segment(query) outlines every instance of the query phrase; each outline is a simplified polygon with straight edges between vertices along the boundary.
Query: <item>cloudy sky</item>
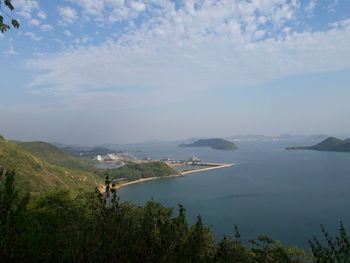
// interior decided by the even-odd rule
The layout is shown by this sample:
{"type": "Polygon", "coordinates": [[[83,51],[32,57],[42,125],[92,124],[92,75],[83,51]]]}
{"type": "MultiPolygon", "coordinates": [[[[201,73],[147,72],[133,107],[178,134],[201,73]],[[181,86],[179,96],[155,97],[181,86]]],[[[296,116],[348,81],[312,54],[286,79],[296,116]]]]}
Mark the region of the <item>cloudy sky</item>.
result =
{"type": "Polygon", "coordinates": [[[126,143],[157,139],[164,140],[185,139],[189,137],[218,137],[239,134],[258,134],[275,135],[285,132],[302,134],[321,133],[332,135],[350,133],[350,0],[62,0],[58,1],[30,0],[12,0],[16,10],[10,14],[21,22],[21,27],[0,35],[0,102],[0,133],[10,139],[54,141],[79,144],[126,143]]]}

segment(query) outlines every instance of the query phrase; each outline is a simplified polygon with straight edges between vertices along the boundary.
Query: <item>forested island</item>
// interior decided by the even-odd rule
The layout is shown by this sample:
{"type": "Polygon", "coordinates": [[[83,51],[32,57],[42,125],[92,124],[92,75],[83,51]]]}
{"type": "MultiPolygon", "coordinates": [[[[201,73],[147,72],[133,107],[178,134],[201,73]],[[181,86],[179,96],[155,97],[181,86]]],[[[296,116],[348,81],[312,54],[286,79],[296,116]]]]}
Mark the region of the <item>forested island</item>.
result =
{"type": "Polygon", "coordinates": [[[313,146],[305,146],[287,147],[286,150],[307,150],[326,151],[345,152],[350,152],[350,138],[345,140],[342,140],[335,137],[328,137],[328,138],[321,142],[313,146]]]}
{"type": "Polygon", "coordinates": [[[233,143],[229,141],[223,139],[217,138],[213,138],[211,139],[202,139],[198,140],[193,143],[187,144],[182,144],[178,146],[181,147],[209,147],[213,149],[220,150],[234,150],[239,148],[233,143]]]}

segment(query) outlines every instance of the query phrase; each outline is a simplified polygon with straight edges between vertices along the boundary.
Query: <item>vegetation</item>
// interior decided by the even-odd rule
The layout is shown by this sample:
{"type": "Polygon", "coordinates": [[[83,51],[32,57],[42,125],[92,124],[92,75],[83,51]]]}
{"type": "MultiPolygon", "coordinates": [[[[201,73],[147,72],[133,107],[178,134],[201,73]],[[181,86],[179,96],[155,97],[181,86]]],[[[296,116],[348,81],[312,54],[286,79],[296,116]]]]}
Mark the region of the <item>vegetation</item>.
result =
{"type": "Polygon", "coordinates": [[[62,187],[68,189],[74,189],[80,187],[85,187],[91,189],[103,183],[103,178],[107,175],[114,179],[119,179],[123,178],[123,181],[132,181],[142,178],[167,176],[176,174],[177,172],[166,164],[159,162],[142,163],[140,164],[132,163],[116,169],[106,169],[98,168],[68,154],[51,144],[44,142],[11,142],[6,140],[0,136],[0,167],[8,170],[12,170],[16,169],[18,179],[16,183],[20,190],[27,190],[32,193],[38,193],[50,187],[62,187]]]}
{"type": "Polygon", "coordinates": [[[10,29],[10,24],[7,23],[9,22],[4,22],[4,15],[10,20],[13,27],[15,28],[19,28],[20,25],[18,21],[10,16],[7,11],[3,9],[3,6],[9,10],[12,11],[14,10],[14,6],[12,4],[11,0],[0,0],[0,29],[1,33],[3,33],[8,30],[10,29]]]}
{"type": "Polygon", "coordinates": [[[350,257],[349,244],[349,239],[343,226],[340,227],[340,236],[333,238],[323,229],[327,243],[323,244],[315,238],[310,242],[312,254],[308,255],[302,249],[286,247],[266,236],[260,236],[255,240],[250,240],[250,246],[245,246],[242,242],[236,226],[233,235],[224,237],[219,243],[215,242],[211,230],[204,225],[199,215],[194,225],[188,224],[184,207],[180,205],[175,216],[173,209],[165,207],[154,201],[150,201],[143,206],[136,205],[128,202],[120,202],[114,189],[110,189],[110,180],[106,180],[106,195],[97,192],[82,190],[74,192],[64,189],[56,189],[45,192],[38,196],[30,198],[26,195],[20,195],[14,186],[15,173],[10,171],[0,173],[0,262],[146,262],[175,262],[190,263],[195,262],[212,263],[304,263],[347,262],[350,257]]]}
{"type": "Polygon", "coordinates": [[[181,144],[180,147],[211,147],[212,149],[223,150],[232,150],[237,149],[237,146],[233,143],[229,141],[218,138],[215,138],[211,139],[201,139],[196,141],[196,142],[189,144],[181,144]]]}
{"type": "Polygon", "coordinates": [[[48,163],[55,165],[60,166],[71,169],[80,170],[91,172],[95,171],[96,169],[95,167],[84,162],[66,153],[60,149],[53,145],[45,142],[19,142],[18,145],[24,150],[30,153],[36,157],[48,163]]]}
{"type": "MultiPolygon", "coordinates": [[[[50,187],[55,187],[59,186],[67,189],[71,189],[79,187],[85,187],[90,189],[103,183],[103,173],[99,174],[95,174],[84,169],[77,169],[73,163],[67,162],[69,164],[65,167],[56,165],[54,160],[50,157],[55,156],[55,151],[51,154],[46,151],[42,159],[36,156],[39,153],[32,154],[21,146],[4,139],[0,139],[0,168],[3,168],[7,170],[16,170],[17,176],[16,184],[19,189],[23,191],[28,191],[32,193],[38,193],[50,187]],[[46,162],[43,158],[48,160],[51,162],[46,162]]],[[[58,158],[58,162],[64,162],[64,158],[58,158]]],[[[35,152],[34,147],[29,150],[35,152]]],[[[29,148],[27,144],[25,147],[29,148]]]]}
{"type": "Polygon", "coordinates": [[[128,164],[116,169],[109,169],[105,171],[105,175],[107,175],[113,179],[119,179],[123,178],[125,182],[126,181],[132,181],[137,180],[142,178],[157,177],[161,177],[173,175],[177,174],[178,172],[166,164],[162,162],[149,162],[145,163],[132,163],[128,164]]]}
{"type": "Polygon", "coordinates": [[[343,140],[333,137],[328,137],[327,139],[323,141],[316,145],[312,146],[289,147],[285,148],[288,150],[308,150],[327,151],[346,152],[350,152],[350,139],[343,140]]]}
{"type": "Polygon", "coordinates": [[[81,156],[88,157],[94,157],[97,155],[104,155],[108,154],[112,152],[110,149],[100,147],[96,147],[89,149],[80,149],[75,147],[69,146],[61,148],[63,151],[73,156],[78,157],[83,157],[81,156]]]}

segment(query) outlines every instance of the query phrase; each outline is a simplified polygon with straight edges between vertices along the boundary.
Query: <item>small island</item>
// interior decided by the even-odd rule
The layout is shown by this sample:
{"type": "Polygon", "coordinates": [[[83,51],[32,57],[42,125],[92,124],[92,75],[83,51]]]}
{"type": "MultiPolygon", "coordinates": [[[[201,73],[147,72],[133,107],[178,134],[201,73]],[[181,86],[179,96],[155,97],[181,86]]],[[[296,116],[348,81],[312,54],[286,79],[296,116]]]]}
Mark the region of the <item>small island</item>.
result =
{"type": "Polygon", "coordinates": [[[287,147],[286,150],[309,150],[326,151],[345,152],[350,152],[350,139],[342,140],[335,137],[328,137],[328,138],[321,142],[313,146],[303,146],[291,147],[287,147]]]}
{"type": "Polygon", "coordinates": [[[178,146],[181,147],[209,147],[213,149],[220,150],[234,150],[239,148],[233,143],[229,141],[218,138],[213,138],[211,139],[201,139],[196,141],[196,142],[189,144],[182,144],[178,146]]]}

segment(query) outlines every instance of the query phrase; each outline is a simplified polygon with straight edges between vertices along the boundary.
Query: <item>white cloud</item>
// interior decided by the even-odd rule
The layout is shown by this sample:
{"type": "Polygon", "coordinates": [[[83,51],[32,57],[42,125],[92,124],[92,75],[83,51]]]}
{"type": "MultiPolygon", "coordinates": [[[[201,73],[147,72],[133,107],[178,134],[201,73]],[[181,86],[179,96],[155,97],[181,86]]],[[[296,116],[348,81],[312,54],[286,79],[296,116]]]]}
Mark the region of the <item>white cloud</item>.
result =
{"type": "Polygon", "coordinates": [[[45,24],[40,27],[41,31],[44,31],[45,32],[53,30],[53,26],[52,26],[48,24],[45,24]]]}
{"type": "Polygon", "coordinates": [[[41,37],[36,35],[35,33],[31,32],[27,32],[23,34],[26,36],[27,36],[33,40],[38,41],[39,41],[43,38],[41,37]]]}
{"type": "Polygon", "coordinates": [[[63,32],[66,36],[71,37],[72,35],[72,34],[69,30],[65,29],[63,32]]]}
{"type": "MultiPolygon", "coordinates": [[[[98,1],[78,0],[77,4],[84,5],[84,15],[89,19],[101,19],[100,15],[106,19],[114,22],[126,19],[129,30],[115,39],[111,37],[104,43],[93,46],[88,36],[78,37],[74,40],[76,45],[59,54],[53,54],[48,57],[32,61],[31,66],[44,71],[36,77],[31,86],[49,86],[51,92],[60,93],[91,94],[90,89],[124,88],[134,91],[134,87],[143,87],[149,90],[148,95],[133,92],[133,96],[118,92],[113,95],[120,98],[125,106],[134,107],[141,99],[154,101],[153,95],[158,93],[157,100],[170,100],[174,92],[181,94],[195,93],[204,89],[214,89],[218,87],[232,87],[257,84],[274,79],[293,75],[336,70],[350,67],[350,25],[344,20],[332,25],[331,29],[317,32],[294,30],[293,23],[300,8],[300,1],[294,0],[214,1],[185,1],[182,6],[176,8],[172,2],[165,0],[153,0],[143,1],[144,7],[132,8],[132,2],[101,0],[98,10],[92,10],[98,1]],[[132,21],[145,9],[152,15],[142,17],[142,22],[138,24],[132,21]],[[84,46],[88,41],[89,47],[84,46]]],[[[67,16],[77,20],[76,12],[70,12],[73,16],[67,16]]],[[[71,36],[71,32],[67,30],[64,34],[71,36]]]]}
{"type": "Polygon", "coordinates": [[[37,15],[39,18],[44,20],[44,18],[45,20],[47,16],[46,12],[45,12],[42,10],[40,10],[37,14],[37,15]]]}
{"type": "Polygon", "coordinates": [[[132,1],[130,5],[135,11],[139,12],[143,12],[146,8],[145,4],[141,2],[137,1],[132,1]]]}
{"type": "MultiPolygon", "coordinates": [[[[105,6],[105,0],[68,0],[68,1],[81,7],[86,15],[96,16],[100,16],[105,6]]],[[[111,0],[114,2],[121,2],[119,1],[111,0]]]]}
{"type": "Polygon", "coordinates": [[[10,40],[10,44],[9,49],[3,52],[3,54],[8,55],[18,55],[18,52],[16,51],[15,50],[12,43],[12,40],[10,40]]]}
{"type": "Polygon", "coordinates": [[[37,1],[33,0],[13,0],[12,2],[15,7],[16,13],[21,16],[27,19],[31,19],[33,11],[39,8],[39,5],[37,1]]]}
{"type": "Polygon", "coordinates": [[[304,10],[310,14],[310,16],[313,12],[317,4],[317,1],[319,0],[309,0],[308,4],[304,7],[304,10]]]}
{"type": "Polygon", "coordinates": [[[74,21],[78,19],[78,16],[76,10],[68,6],[64,6],[66,7],[58,7],[58,11],[61,18],[61,23],[64,25],[69,25],[73,23],[74,21]]]}
{"type": "Polygon", "coordinates": [[[31,19],[29,22],[29,24],[35,26],[39,26],[40,25],[40,21],[36,19],[31,19]]]}

